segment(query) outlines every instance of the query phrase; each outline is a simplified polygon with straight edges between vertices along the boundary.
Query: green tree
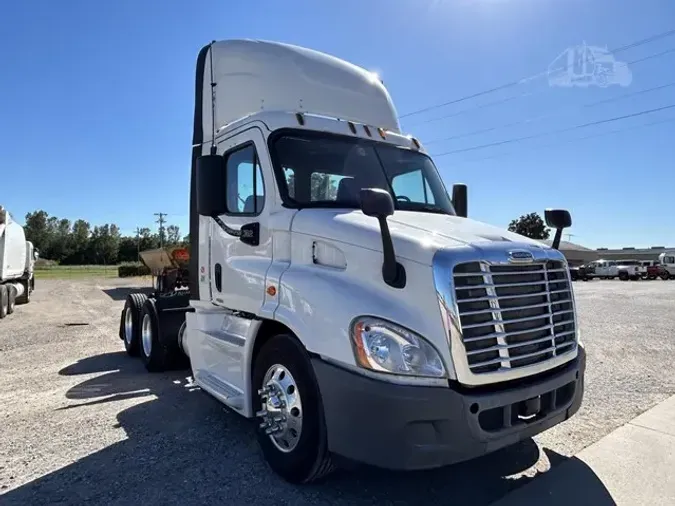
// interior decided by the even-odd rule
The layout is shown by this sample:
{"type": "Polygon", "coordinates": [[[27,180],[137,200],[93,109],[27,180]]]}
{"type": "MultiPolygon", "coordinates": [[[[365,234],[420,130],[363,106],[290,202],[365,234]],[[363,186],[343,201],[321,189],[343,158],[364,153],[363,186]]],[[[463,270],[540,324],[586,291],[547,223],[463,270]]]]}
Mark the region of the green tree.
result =
{"type": "Polygon", "coordinates": [[[89,246],[89,255],[93,263],[110,265],[118,262],[121,235],[117,226],[113,224],[106,224],[101,226],[96,226],[93,231],[89,246]]]}
{"type": "Polygon", "coordinates": [[[169,225],[166,229],[166,242],[167,246],[177,246],[180,242],[180,231],[178,226],[174,225],[169,225]]]}
{"type": "Polygon", "coordinates": [[[547,228],[543,220],[539,214],[535,212],[520,216],[517,220],[512,220],[508,227],[509,231],[534,239],[548,239],[550,235],[550,229],[547,228]]]}
{"type": "Polygon", "coordinates": [[[144,250],[154,249],[159,247],[159,236],[151,233],[150,228],[145,227],[140,229],[139,233],[140,241],[140,251],[146,251],[144,250]]]}
{"type": "Polygon", "coordinates": [[[48,251],[47,250],[51,242],[50,234],[47,223],[50,216],[44,211],[41,210],[26,214],[24,230],[27,239],[33,243],[34,247],[41,251],[41,255],[48,251]]]}
{"type": "Polygon", "coordinates": [[[74,265],[86,263],[87,257],[86,257],[91,231],[90,225],[86,220],[79,219],[74,222],[72,227],[72,231],[70,235],[71,239],[71,252],[69,256],[64,259],[64,263],[74,265]]]}

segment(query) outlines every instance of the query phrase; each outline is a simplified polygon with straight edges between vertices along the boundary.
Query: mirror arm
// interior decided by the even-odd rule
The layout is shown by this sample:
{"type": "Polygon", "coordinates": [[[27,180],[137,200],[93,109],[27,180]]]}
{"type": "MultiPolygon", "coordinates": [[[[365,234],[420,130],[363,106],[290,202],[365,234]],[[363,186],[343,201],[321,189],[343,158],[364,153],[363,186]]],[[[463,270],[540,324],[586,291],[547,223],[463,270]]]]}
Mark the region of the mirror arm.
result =
{"type": "Polygon", "coordinates": [[[224,232],[231,236],[239,238],[242,242],[254,246],[259,246],[259,223],[256,222],[245,225],[240,230],[233,229],[228,226],[217,216],[212,216],[212,218],[224,232]]]}
{"type": "Polygon", "coordinates": [[[382,272],[383,280],[390,286],[394,288],[404,288],[406,284],[406,273],[405,269],[396,259],[393,243],[385,215],[377,217],[380,226],[383,249],[383,258],[382,272]]]}
{"type": "Polygon", "coordinates": [[[562,236],[563,228],[557,228],[555,234],[554,238],[552,242],[552,248],[558,250],[561,240],[562,236]]]}

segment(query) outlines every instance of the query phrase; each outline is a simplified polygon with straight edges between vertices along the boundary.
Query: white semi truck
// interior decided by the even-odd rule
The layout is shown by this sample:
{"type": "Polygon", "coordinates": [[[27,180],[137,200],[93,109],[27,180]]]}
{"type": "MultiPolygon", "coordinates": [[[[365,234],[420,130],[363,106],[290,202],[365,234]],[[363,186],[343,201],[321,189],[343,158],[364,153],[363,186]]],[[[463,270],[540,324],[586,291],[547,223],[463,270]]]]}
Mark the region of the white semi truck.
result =
{"type": "Polygon", "coordinates": [[[37,253],[30,241],[26,241],[24,229],[19,223],[15,221],[7,210],[0,206],[0,319],[4,319],[9,314],[13,313],[16,305],[30,302],[31,294],[34,289],[34,265],[37,253]]]}
{"type": "Polygon", "coordinates": [[[196,384],[244,418],[259,418],[258,439],[265,459],[273,470],[290,482],[307,483],[326,475],[340,458],[392,469],[428,469],[470,459],[528,438],[570,418],[580,407],[584,389],[585,351],[579,337],[573,289],[565,257],[557,250],[562,230],[572,223],[567,210],[546,210],[546,222],[557,231],[553,247],[467,218],[467,187],[456,183],[450,197],[434,164],[418,140],[401,132],[393,102],[381,80],[371,72],[321,52],[279,43],[245,40],[212,42],[200,51],[197,62],[190,202],[189,293],[178,291],[129,295],[120,319],[120,337],[131,355],[140,355],[149,371],[163,370],[188,359],[196,384]]]}

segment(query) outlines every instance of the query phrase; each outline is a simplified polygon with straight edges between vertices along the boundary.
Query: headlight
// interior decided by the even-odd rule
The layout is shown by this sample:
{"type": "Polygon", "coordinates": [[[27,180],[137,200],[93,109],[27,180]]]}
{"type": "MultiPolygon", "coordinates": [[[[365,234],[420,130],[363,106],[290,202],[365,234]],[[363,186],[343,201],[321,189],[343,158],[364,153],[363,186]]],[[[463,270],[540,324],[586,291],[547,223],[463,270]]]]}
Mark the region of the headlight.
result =
{"type": "Polygon", "coordinates": [[[438,352],[422,337],[392,323],[372,317],[357,318],[352,324],[351,331],[352,344],[357,364],[362,367],[375,371],[403,375],[437,377],[444,377],[446,373],[442,360],[438,352]]]}

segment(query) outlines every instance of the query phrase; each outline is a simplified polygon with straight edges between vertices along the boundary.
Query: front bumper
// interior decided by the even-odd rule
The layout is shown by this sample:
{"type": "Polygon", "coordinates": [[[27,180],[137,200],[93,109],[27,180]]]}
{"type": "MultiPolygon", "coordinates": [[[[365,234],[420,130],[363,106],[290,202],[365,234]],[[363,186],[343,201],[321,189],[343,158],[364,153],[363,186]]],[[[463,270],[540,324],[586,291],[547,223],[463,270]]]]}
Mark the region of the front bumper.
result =
{"type": "Polygon", "coordinates": [[[577,358],[553,371],[507,385],[495,385],[474,390],[464,388],[404,386],[371,379],[317,359],[312,362],[321,393],[327,429],[329,449],[336,454],[349,459],[388,469],[409,470],[434,468],[475,458],[533,436],[571,417],[580,407],[584,390],[585,350],[580,346],[577,358]],[[529,416],[525,419],[518,416],[518,411],[529,416]],[[525,407],[523,401],[538,399],[530,402],[525,407]]]}

